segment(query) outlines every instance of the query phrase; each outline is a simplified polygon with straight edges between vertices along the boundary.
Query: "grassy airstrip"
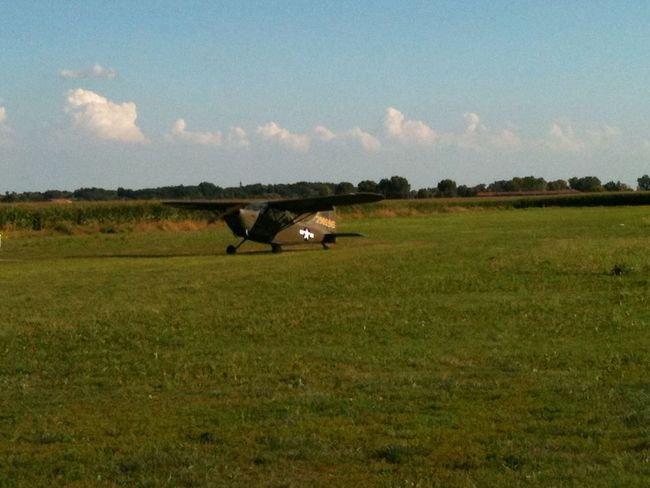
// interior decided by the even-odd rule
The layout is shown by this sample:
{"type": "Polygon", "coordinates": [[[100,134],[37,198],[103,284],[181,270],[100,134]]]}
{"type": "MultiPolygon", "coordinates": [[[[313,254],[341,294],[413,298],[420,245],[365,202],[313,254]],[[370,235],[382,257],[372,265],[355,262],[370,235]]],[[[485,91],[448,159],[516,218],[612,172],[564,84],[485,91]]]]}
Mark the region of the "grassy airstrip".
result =
{"type": "Polygon", "coordinates": [[[222,250],[233,238],[223,225],[178,233],[160,230],[75,234],[3,233],[0,266],[0,486],[648,486],[650,479],[650,207],[616,207],[462,211],[397,217],[348,216],[340,230],[365,232],[369,239],[348,240],[325,252],[318,247],[273,255],[264,247],[245,244],[240,255],[227,257],[222,250]]]}

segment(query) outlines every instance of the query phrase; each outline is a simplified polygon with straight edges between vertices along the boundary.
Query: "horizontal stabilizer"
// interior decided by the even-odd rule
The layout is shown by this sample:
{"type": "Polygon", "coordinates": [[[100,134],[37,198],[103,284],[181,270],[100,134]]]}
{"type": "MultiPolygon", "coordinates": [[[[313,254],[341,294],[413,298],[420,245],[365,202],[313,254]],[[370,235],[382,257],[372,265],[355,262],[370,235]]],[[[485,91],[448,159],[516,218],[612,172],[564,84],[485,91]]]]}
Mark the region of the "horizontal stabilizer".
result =
{"type": "Polygon", "coordinates": [[[325,234],[323,238],[323,243],[330,243],[332,244],[337,242],[337,238],[340,237],[366,237],[365,235],[358,233],[328,233],[330,234],[325,234]]]}
{"type": "Polygon", "coordinates": [[[332,234],[327,234],[335,237],[367,237],[366,235],[359,233],[330,233],[332,234]]]}

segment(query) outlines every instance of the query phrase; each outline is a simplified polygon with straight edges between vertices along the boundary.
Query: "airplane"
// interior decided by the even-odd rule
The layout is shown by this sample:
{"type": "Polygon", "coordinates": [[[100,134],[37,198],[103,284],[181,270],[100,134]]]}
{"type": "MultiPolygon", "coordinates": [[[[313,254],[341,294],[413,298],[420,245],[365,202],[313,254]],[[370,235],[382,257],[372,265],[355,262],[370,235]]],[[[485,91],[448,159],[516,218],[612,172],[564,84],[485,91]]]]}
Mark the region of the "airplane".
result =
{"type": "Polygon", "coordinates": [[[245,241],[252,241],[270,245],[273,253],[282,252],[282,246],[312,243],[320,243],[324,249],[328,249],[328,244],[334,244],[338,237],[358,237],[363,235],[356,233],[336,233],[335,206],[354,205],[374,202],[384,199],[383,195],[372,193],[352,193],[345,194],[317,197],[260,201],[228,200],[229,201],[187,200],[164,201],[163,204],[183,209],[213,211],[224,220],[235,236],[243,239],[236,245],[229,245],[226,249],[227,254],[233,255],[245,241]]]}

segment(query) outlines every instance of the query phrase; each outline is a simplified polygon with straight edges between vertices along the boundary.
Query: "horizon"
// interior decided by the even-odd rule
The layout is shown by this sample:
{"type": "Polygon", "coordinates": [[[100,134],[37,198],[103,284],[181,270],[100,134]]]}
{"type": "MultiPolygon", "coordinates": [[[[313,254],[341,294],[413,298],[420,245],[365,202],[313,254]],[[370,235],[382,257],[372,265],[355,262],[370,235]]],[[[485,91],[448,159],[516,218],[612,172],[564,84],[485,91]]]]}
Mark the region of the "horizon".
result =
{"type": "Polygon", "coordinates": [[[636,187],[636,179],[649,172],[650,143],[646,89],[650,68],[647,64],[650,4],[576,1],[569,5],[554,1],[532,6],[501,2],[411,2],[397,5],[387,1],[321,5],[296,0],[283,2],[188,2],[179,6],[173,2],[69,2],[57,6],[39,2],[3,5],[6,28],[0,31],[2,73],[0,80],[0,192],[26,192],[54,188],[138,188],[183,185],[206,180],[223,187],[235,186],[241,181],[363,181],[401,174],[416,188],[428,188],[445,178],[471,186],[530,173],[548,181],[586,174],[636,187]]]}
{"type": "MultiPolygon", "coordinates": [[[[301,184],[312,185],[322,184],[335,186],[341,184],[351,183],[357,192],[360,183],[369,182],[377,184],[383,181],[387,181],[394,177],[403,178],[399,175],[392,175],[377,180],[363,179],[355,183],[348,181],[307,181],[303,180],[291,182],[269,183],[262,182],[246,183],[240,182],[235,185],[222,186],[208,181],[202,181],[198,183],[164,185],[160,186],[130,187],[121,186],[111,187],[84,186],[72,189],[52,188],[45,190],[36,190],[20,192],[12,191],[5,191],[4,195],[37,193],[44,194],[50,192],[73,193],[80,190],[100,190],[112,192],[117,192],[121,190],[130,191],[160,190],[166,188],[177,188],[181,187],[196,188],[203,184],[210,184],[222,190],[231,190],[237,188],[245,188],[258,185],[265,186],[292,186],[301,184]]],[[[511,178],[480,182],[475,185],[468,185],[463,182],[451,181],[458,187],[465,187],[472,190],[481,185],[485,187],[485,191],[490,192],[489,187],[494,184],[506,182],[511,182],[515,179],[534,178],[541,178],[547,183],[565,182],[568,187],[566,191],[584,191],[570,188],[570,180],[574,178],[578,179],[597,178],[603,187],[608,183],[623,183],[631,188],[623,190],[602,190],[606,191],[648,191],[641,187],[639,180],[644,177],[648,178],[647,174],[639,176],[636,185],[628,185],[620,180],[601,180],[598,176],[592,175],[576,176],[566,179],[559,178],[547,180],[542,177],[537,177],[533,175],[517,176],[511,178]]],[[[447,179],[440,180],[427,187],[414,187],[407,178],[411,193],[417,192],[421,190],[435,190],[440,182],[447,179]]],[[[530,190],[531,193],[547,192],[552,193],[558,190],[530,190]]],[[[511,193],[522,192],[527,190],[514,190],[510,191],[504,190],[503,193],[511,193]]],[[[2,194],[0,194],[0,201],[2,201],[2,194]]]]}

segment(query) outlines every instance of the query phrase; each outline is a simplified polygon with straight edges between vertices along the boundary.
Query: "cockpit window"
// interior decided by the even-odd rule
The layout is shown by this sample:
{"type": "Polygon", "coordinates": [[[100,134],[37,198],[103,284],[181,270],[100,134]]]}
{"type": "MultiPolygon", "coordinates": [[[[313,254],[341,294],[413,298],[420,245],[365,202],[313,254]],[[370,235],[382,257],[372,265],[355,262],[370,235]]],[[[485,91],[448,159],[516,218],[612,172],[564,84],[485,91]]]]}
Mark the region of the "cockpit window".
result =
{"type": "Polygon", "coordinates": [[[253,202],[246,206],[246,208],[251,210],[260,211],[264,210],[267,206],[267,202],[253,202]]]}

